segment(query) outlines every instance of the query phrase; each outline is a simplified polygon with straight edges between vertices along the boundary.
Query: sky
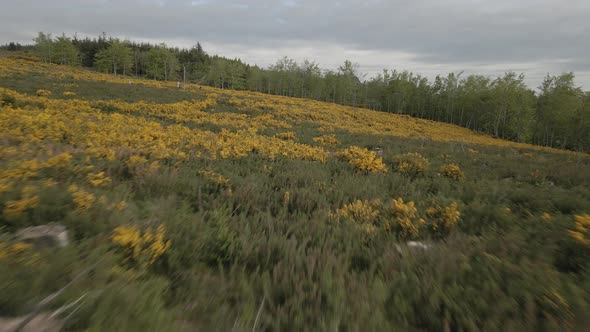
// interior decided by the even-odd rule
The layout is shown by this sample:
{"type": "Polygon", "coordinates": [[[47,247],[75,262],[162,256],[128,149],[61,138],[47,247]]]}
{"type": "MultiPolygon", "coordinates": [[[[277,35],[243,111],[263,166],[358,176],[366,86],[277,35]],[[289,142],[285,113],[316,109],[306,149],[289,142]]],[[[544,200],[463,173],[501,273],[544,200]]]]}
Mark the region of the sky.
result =
{"type": "Polygon", "coordinates": [[[341,0],[335,1],[317,0],[103,0],[0,0],[0,43],[15,41],[29,44],[38,31],[69,35],[96,36],[104,31],[107,35],[141,41],[166,42],[169,46],[190,47],[198,41],[209,54],[217,54],[266,67],[285,55],[298,61],[305,59],[316,60],[322,68],[335,69],[347,59],[359,64],[359,70],[370,78],[385,69],[409,70],[429,77],[452,72],[478,73],[494,77],[509,71],[525,74],[530,87],[538,87],[545,75],[573,71],[578,85],[590,91],[590,0],[407,0],[341,0]]]}

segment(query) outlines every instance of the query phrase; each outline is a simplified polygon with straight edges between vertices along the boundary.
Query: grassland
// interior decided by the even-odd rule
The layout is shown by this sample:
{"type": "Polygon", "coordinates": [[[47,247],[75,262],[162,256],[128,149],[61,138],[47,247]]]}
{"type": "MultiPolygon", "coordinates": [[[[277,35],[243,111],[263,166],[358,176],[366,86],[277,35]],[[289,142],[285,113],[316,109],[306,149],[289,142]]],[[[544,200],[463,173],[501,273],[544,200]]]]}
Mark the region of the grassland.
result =
{"type": "Polygon", "coordinates": [[[0,314],[17,315],[28,312],[32,305],[85,271],[51,306],[56,308],[85,296],[82,306],[64,322],[67,330],[155,331],[170,330],[251,330],[259,311],[258,330],[387,330],[504,331],[582,330],[589,325],[590,299],[590,159],[588,155],[499,140],[448,124],[320,102],[189,85],[179,90],[174,82],[146,81],[45,64],[24,56],[0,58],[0,314]],[[40,251],[11,239],[18,228],[55,222],[66,225],[74,242],[66,248],[40,251]],[[420,241],[427,249],[406,246],[407,241],[420,241]]]}

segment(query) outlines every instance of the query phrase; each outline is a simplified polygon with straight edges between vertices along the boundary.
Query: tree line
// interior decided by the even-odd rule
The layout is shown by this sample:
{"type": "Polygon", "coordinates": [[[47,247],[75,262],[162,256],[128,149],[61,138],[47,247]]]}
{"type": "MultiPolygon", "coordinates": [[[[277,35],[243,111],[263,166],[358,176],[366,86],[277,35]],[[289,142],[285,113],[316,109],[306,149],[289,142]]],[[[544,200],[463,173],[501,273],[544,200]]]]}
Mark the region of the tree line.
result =
{"type": "Polygon", "coordinates": [[[335,70],[322,69],[317,62],[308,60],[298,62],[285,56],[266,68],[247,64],[238,59],[231,59],[207,54],[199,43],[189,49],[169,47],[165,44],[153,44],[119,40],[102,34],[96,38],[71,38],[64,35],[55,38],[41,31],[35,39],[35,49],[42,61],[62,64],[89,67],[116,75],[133,75],[159,80],[170,80],[204,84],[223,89],[248,90],[277,95],[306,98],[387,112],[402,114],[451,123],[509,140],[582,151],[590,151],[590,92],[585,92],[576,85],[573,72],[546,76],[536,92],[525,85],[525,75],[509,72],[496,78],[480,75],[467,75],[452,73],[436,76],[432,81],[424,76],[407,71],[388,70],[368,79],[359,70],[359,66],[347,60],[335,70]]]}

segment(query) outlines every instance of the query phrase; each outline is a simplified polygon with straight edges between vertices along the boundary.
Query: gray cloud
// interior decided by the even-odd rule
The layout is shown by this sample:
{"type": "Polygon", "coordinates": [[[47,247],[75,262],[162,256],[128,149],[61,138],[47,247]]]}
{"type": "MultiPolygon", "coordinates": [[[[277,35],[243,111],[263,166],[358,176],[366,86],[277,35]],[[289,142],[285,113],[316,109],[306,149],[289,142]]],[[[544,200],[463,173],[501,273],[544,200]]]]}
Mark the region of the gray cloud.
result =
{"type": "Polygon", "coordinates": [[[363,70],[373,73],[383,68],[397,68],[414,70],[429,76],[450,71],[478,72],[491,75],[510,70],[524,71],[535,86],[547,72],[575,71],[578,75],[578,83],[590,89],[590,0],[560,0],[485,1],[481,0],[423,0],[405,1],[397,0],[333,1],[311,0],[134,0],[125,1],[105,0],[62,0],[46,1],[20,0],[3,4],[0,16],[0,42],[29,40],[40,30],[58,33],[93,35],[103,32],[122,37],[154,41],[165,41],[172,45],[189,46],[198,40],[209,50],[229,56],[239,56],[247,61],[265,65],[273,62],[282,55],[291,55],[297,59],[312,58],[331,68],[348,58],[360,63],[363,70]]]}

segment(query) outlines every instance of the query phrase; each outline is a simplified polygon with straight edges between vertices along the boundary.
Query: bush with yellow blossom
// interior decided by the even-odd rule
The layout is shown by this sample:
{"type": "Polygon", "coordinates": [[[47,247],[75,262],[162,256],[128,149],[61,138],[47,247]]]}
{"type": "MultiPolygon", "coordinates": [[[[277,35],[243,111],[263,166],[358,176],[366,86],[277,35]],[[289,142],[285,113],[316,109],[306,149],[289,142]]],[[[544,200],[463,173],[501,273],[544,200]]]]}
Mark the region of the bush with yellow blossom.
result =
{"type": "Polygon", "coordinates": [[[454,163],[449,163],[441,166],[440,170],[440,174],[448,178],[458,181],[462,180],[465,177],[463,172],[459,166],[460,165],[458,165],[454,163]]]}
{"type": "Polygon", "coordinates": [[[575,229],[569,231],[569,235],[577,242],[585,246],[590,248],[590,215],[586,214],[581,215],[577,215],[574,217],[575,221],[575,229]]]}
{"type": "Polygon", "coordinates": [[[142,231],[139,227],[135,225],[129,226],[121,226],[114,229],[112,237],[112,241],[123,253],[127,263],[134,267],[146,268],[154,263],[170,248],[171,242],[165,239],[165,227],[161,224],[154,230],[150,227],[142,231]]]}
{"type": "Polygon", "coordinates": [[[74,184],[68,187],[68,191],[71,193],[75,206],[78,211],[84,211],[88,210],[92,208],[96,199],[95,195],[81,188],[74,184]]]}
{"type": "Polygon", "coordinates": [[[334,134],[325,134],[327,135],[323,135],[316,137],[313,138],[313,141],[325,146],[334,146],[339,144],[339,142],[334,134]]]}
{"type": "Polygon", "coordinates": [[[431,232],[433,237],[440,238],[444,237],[451,233],[460,219],[461,215],[458,209],[458,204],[455,202],[451,202],[447,207],[443,206],[435,205],[427,209],[426,212],[429,222],[429,228],[431,232]]]}
{"type": "Polygon", "coordinates": [[[419,153],[415,152],[411,153],[407,153],[397,157],[396,160],[396,170],[402,174],[407,176],[414,177],[421,175],[427,172],[430,166],[428,159],[424,157],[419,153]]]}
{"type": "Polygon", "coordinates": [[[376,232],[380,210],[382,205],[381,200],[375,199],[370,201],[366,200],[357,200],[351,203],[346,204],[341,208],[336,211],[338,217],[354,222],[361,230],[369,234],[376,232]]]}
{"type": "Polygon", "coordinates": [[[30,243],[18,242],[10,244],[8,243],[0,242],[0,263],[10,264],[14,263],[21,264],[34,264],[39,260],[39,255],[33,251],[33,247],[30,243]]]}
{"type": "Polygon", "coordinates": [[[336,157],[340,159],[345,160],[354,167],[357,171],[361,172],[370,173],[383,173],[387,171],[387,167],[383,162],[382,158],[377,156],[377,155],[374,151],[370,151],[364,148],[356,147],[357,146],[352,146],[336,153],[336,157]]]}
{"type": "Polygon", "coordinates": [[[295,133],[291,131],[287,131],[287,132],[276,133],[275,137],[283,140],[297,140],[297,137],[295,133]]]}
{"type": "Polygon", "coordinates": [[[40,89],[36,91],[36,95],[40,97],[46,97],[50,95],[51,95],[51,91],[43,89],[40,89]]]}
{"type": "Polygon", "coordinates": [[[401,239],[408,240],[418,238],[421,230],[425,224],[425,220],[419,217],[414,201],[404,202],[403,198],[392,199],[388,210],[390,218],[384,222],[384,229],[388,232],[394,233],[401,239]]]}
{"type": "Polygon", "coordinates": [[[39,202],[39,197],[37,194],[37,188],[30,186],[26,186],[22,189],[21,198],[17,200],[6,201],[3,211],[4,217],[9,220],[15,220],[20,218],[27,210],[32,209],[38,206],[39,202]]]}

